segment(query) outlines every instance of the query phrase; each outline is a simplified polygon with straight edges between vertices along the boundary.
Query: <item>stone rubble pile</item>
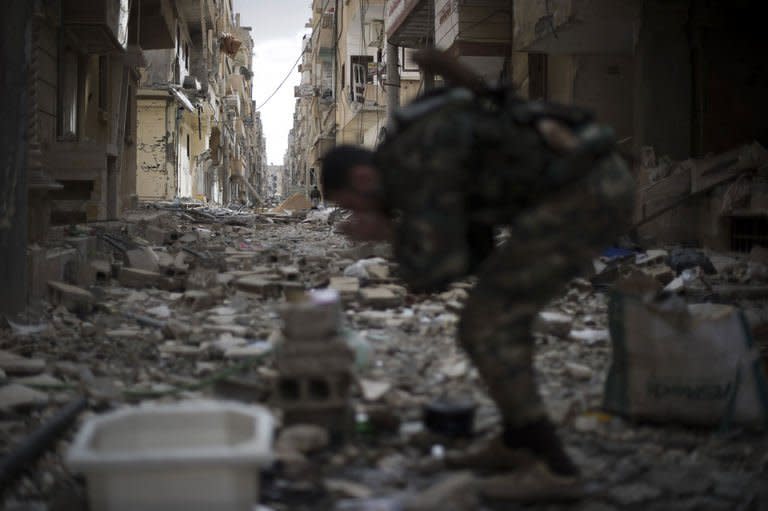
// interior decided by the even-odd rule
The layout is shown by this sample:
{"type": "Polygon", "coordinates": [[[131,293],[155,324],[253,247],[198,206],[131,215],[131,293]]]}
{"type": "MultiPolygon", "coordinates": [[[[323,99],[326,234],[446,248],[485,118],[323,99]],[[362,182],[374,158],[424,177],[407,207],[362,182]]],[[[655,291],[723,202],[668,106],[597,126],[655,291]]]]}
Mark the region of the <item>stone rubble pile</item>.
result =
{"type": "MultiPolygon", "coordinates": [[[[172,202],[129,212],[122,221],[63,232],[59,240],[66,257],[37,253],[43,283],[44,304],[0,331],[0,444],[7,451],[64,404],[80,395],[88,396],[93,412],[139,401],[210,397],[268,404],[283,421],[275,447],[278,463],[263,478],[261,496],[264,510],[360,510],[434,509],[434,502],[450,502],[455,510],[491,509],[465,493],[472,476],[439,469],[443,451],[465,447],[473,440],[448,437],[430,431],[422,422],[424,406],[438,398],[455,395],[475,402],[474,438],[494,434],[500,427],[498,414],[476,372],[454,341],[460,313],[473,284],[472,279],[455,283],[443,294],[411,295],[399,280],[387,246],[350,243],[334,231],[333,220],[305,221],[303,215],[258,213],[172,202]],[[333,290],[341,299],[331,314],[315,316],[301,305],[306,290],[333,290]],[[307,393],[324,400],[329,415],[312,417],[301,407],[286,406],[285,399],[307,393]],[[329,360],[306,358],[320,341],[338,347],[329,360]],[[346,429],[320,419],[348,420],[346,429]]],[[[698,300],[716,297],[742,307],[759,341],[768,337],[768,257],[757,249],[747,256],[704,254],[673,258],[671,249],[595,261],[596,274],[572,281],[535,321],[536,365],[542,396],[569,449],[590,483],[590,495],[576,510],[665,509],[699,510],[756,509],[767,504],[768,438],[744,430],[721,434],[676,426],[635,424],[602,411],[603,387],[610,356],[606,289],[622,280],[698,300]]],[[[83,485],[62,463],[71,432],[26,473],[5,497],[5,509],[81,509],[83,485]]],[[[562,509],[543,505],[531,509],[562,509]]]]}

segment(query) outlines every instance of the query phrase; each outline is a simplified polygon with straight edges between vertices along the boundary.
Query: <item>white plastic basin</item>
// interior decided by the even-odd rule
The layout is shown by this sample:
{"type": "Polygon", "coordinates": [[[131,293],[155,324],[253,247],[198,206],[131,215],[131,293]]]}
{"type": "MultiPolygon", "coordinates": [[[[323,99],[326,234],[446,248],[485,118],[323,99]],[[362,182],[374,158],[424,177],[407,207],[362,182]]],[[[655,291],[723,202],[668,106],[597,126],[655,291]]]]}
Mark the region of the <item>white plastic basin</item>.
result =
{"type": "Polygon", "coordinates": [[[202,510],[251,511],[258,499],[260,467],[272,463],[273,419],[268,410],[260,406],[205,400],[197,400],[168,404],[147,404],[126,408],[88,420],[78,433],[68,453],[67,462],[71,469],[85,474],[91,511],[191,511],[202,510]]]}

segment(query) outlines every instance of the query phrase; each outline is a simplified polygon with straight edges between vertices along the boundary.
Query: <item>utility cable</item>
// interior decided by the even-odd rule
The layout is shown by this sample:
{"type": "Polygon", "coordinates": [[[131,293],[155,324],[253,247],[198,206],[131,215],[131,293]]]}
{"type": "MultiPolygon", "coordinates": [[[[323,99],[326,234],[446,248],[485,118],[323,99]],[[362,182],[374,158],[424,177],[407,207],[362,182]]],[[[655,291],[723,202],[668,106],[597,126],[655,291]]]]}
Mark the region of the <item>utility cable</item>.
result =
{"type": "MultiPolygon", "coordinates": [[[[259,110],[267,104],[282,87],[291,75],[294,69],[302,58],[305,52],[304,44],[302,43],[301,51],[295,62],[293,64],[284,78],[277,87],[255,110],[259,110]]],[[[313,27],[311,31],[313,34],[322,21],[323,17],[330,0],[326,0],[323,6],[321,15],[313,27]]]]}

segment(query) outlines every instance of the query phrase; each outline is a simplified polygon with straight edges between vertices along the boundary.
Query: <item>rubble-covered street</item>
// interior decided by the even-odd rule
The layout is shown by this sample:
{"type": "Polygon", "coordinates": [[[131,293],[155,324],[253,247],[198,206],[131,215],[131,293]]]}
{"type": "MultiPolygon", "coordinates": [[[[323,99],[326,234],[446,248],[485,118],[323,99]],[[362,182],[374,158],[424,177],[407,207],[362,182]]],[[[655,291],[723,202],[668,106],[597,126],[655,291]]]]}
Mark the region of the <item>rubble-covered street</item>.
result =
{"type": "MultiPolygon", "coordinates": [[[[473,282],[459,282],[440,295],[412,295],[400,284],[385,245],[353,245],[336,232],[337,210],[263,213],[202,206],[198,203],[162,202],[124,213],[123,220],[56,229],[60,247],[79,251],[68,271],[77,272],[79,287],[48,281],[54,301],[17,318],[1,331],[0,354],[0,432],[3,450],[22,443],[29,434],[66,404],[84,395],[89,401],[89,411],[80,415],[79,425],[94,414],[127,404],[205,397],[268,404],[278,418],[281,412],[275,401],[275,346],[281,342],[279,307],[305,289],[336,288],[344,303],[344,337],[354,356],[350,424],[345,435],[329,434],[321,428],[301,425],[278,429],[275,468],[262,473],[260,509],[375,511],[405,509],[495,509],[492,502],[479,503],[466,489],[470,475],[450,471],[441,464],[447,452],[468,445],[470,439],[441,436],[424,427],[423,406],[441,397],[475,402],[474,440],[491,434],[499,428],[497,414],[474,370],[454,343],[458,314],[473,282]],[[444,479],[445,484],[425,495],[420,491],[444,479]]],[[[536,321],[536,366],[544,400],[588,482],[589,498],[571,506],[534,506],[530,509],[767,510],[768,439],[737,427],[692,429],[668,424],[635,424],[602,410],[604,383],[611,357],[607,318],[608,296],[601,280],[612,271],[625,274],[637,272],[669,282],[676,277],[663,252],[649,251],[643,255],[614,258],[597,277],[575,279],[536,321]]],[[[83,481],[69,470],[63,460],[76,429],[72,428],[39,462],[29,466],[5,497],[4,510],[86,509],[83,481]]],[[[754,291],[750,299],[729,297],[744,308],[756,333],[765,322],[765,260],[709,255],[718,273],[706,279],[709,287],[738,282],[754,291]]],[[[685,284],[693,294],[696,285],[688,272],[685,284]]]]}

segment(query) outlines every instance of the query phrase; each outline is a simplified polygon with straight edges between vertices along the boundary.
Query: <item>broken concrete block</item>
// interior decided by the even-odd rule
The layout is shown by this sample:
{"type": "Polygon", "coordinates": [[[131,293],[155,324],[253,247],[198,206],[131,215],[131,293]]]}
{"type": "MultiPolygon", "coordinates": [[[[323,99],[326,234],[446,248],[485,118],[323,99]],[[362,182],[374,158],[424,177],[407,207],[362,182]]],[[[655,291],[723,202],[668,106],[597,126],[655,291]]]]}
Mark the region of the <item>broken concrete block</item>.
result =
{"type": "Polygon", "coordinates": [[[263,355],[271,350],[273,346],[268,342],[262,341],[260,342],[254,342],[244,346],[238,346],[227,349],[224,353],[224,358],[233,360],[259,356],[263,355]]]}
{"type": "Polygon", "coordinates": [[[585,365],[573,362],[566,362],[564,367],[566,373],[570,376],[575,379],[584,381],[588,381],[592,378],[593,374],[592,369],[585,365]]]}
{"type": "Polygon", "coordinates": [[[166,321],[162,331],[165,338],[169,339],[184,340],[190,336],[192,329],[189,323],[174,319],[170,319],[166,321]]]}
{"type": "Polygon", "coordinates": [[[90,262],[90,270],[94,273],[96,281],[101,282],[106,282],[110,280],[112,276],[112,266],[109,261],[101,260],[95,260],[90,262]]]}
{"type": "Polygon", "coordinates": [[[31,359],[23,357],[7,351],[0,351],[0,369],[9,375],[32,375],[37,374],[45,370],[46,364],[44,360],[40,359],[31,359]]]}
{"type": "Polygon", "coordinates": [[[94,300],[92,293],[79,287],[61,282],[53,281],[49,281],[48,286],[51,303],[55,305],[62,305],[72,312],[77,312],[86,313],[91,311],[93,306],[94,300]]]}
{"type": "Polygon", "coordinates": [[[569,315],[558,312],[550,311],[544,311],[539,314],[534,322],[533,330],[540,333],[560,337],[567,337],[571,329],[573,322],[573,317],[569,315]]]}
{"type": "Polygon", "coordinates": [[[392,387],[391,383],[384,381],[380,381],[360,378],[358,383],[364,398],[367,401],[377,401],[384,397],[389,392],[392,387]]]}
{"type": "Polygon", "coordinates": [[[338,293],[332,290],[313,291],[301,301],[287,304],[280,309],[280,315],[283,322],[283,332],[288,339],[306,340],[325,339],[335,336],[339,331],[341,320],[341,308],[338,293]]]}
{"type": "Polygon", "coordinates": [[[569,335],[570,339],[581,342],[586,345],[590,345],[598,343],[607,342],[610,338],[608,330],[602,329],[583,329],[579,330],[571,330],[569,335]]]}
{"type": "Polygon", "coordinates": [[[369,288],[364,288],[359,291],[359,295],[362,303],[371,307],[381,309],[398,307],[402,302],[402,297],[397,295],[391,289],[384,287],[371,287],[369,288]]]}
{"type": "Polygon", "coordinates": [[[236,281],[235,286],[242,291],[257,294],[265,298],[280,298],[282,294],[282,287],[281,283],[265,279],[259,276],[253,276],[251,277],[244,277],[236,281]]]}
{"type": "Polygon", "coordinates": [[[183,303],[194,310],[201,310],[209,307],[215,303],[214,297],[209,292],[193,289],[185,292],[182,298],[183,303]]]}
{"type": "Polygon", "coordinates": [[[193,231],[194,232],[189,232],[182,235],[182,236],[178,237],[178,241],[182,243],[190,243],[195,242],[199,240],[199,236],[197,232],[193,231]]]}
{"type": "Polygon", "coordinates": [[[144,239],[154,245],[163,245],[171,241],[171,232],[167,230],[157,226],[153,225],[147,225],[144,235],[144,239]]]}
{"type": "Polygon", "coordinates": [[[135,268],[128,268],[122,267],[118,275],[118,280],[123,287],[136,288],[157,287],[164,276],[159,273],[135,268]]]}
{"type": "Polygon", "coordinates": [[[310,424],[297,424],[285,428],[280,434],[276,442],[275,447],[278,451],[295,451],[303,454],[307,454],[321,450],[328,446],[329,442],[329,435],[326,429],[316,425],[310,424]]]}
{"type": "Polygon", "coordinates": [[[44,393],[23,385],[13,383],[0,387],[0,410],[5,411],[20,409],[26,409],[46,405],[48,402],[48,395],[44,393]]]}
{"type": "Polygon", "coordinates": [[[128,267],[148,271],[157,272],[159,268],[159,261],[158,257],[152,249],[148,247],[138,247],[136,248],[125,251],[125,259],[128,267]]]}
{"type": "Polygon", "coordinates": [[[383,264],[372,264],[366,267],[366,269],[371,279],[381,280],[385,280],[390,277],[389,268],[386,264],[382,263],[383,264]]]}
{"type": "Polygon", "coordinates": [[[186,289],[191,290],[206,290],[216,285],[218,272],[212,269],[198,268],[189,273],[186,279],[186,289]]]}
{"type": "Polygon", "coordinates": [[[355,298],[360,288],[359,278],[354,277],[331,277],[329,285],[329,288],[336,290],[340,295],[342,299],[351,299],[355,298]]]}
{"type": "Polygon", "coordinates": [[[294,280],[298,279],[300,273],[298,267],[294,266],[281,266],[278,270],[282,278],[289,280],[294,280]]]}
{"type": "Polygon", "coordinates": [[[64,385],[64,382],[49,374],[45,373],[40,375],[28,376],[14,379],[13,383],[34,387],[52,387],[64,385]]]}

